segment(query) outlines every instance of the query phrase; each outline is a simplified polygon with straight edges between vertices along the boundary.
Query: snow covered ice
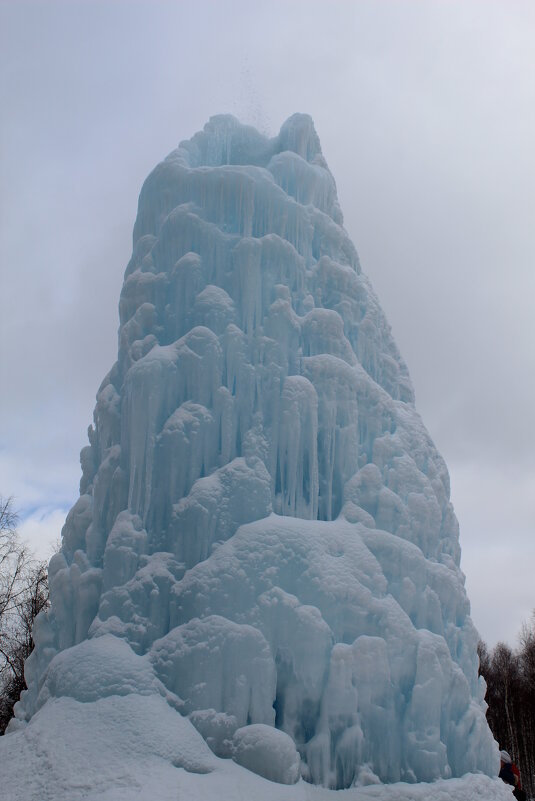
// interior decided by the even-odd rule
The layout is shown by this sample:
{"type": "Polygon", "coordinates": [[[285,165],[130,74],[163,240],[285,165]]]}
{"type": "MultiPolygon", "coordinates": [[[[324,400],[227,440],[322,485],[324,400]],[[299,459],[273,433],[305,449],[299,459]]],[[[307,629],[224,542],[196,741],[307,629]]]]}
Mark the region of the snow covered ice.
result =
{"type": "Polygon", "coordinates": [[[382,311],[344,227],[335,187],[310,117],[296,113],[271,140],[229,116],[213,117],[202,131],[173,151],[147,178],[140,195],[132,255],[121,292],[118,359],[100,386],[88,446],[82,450],[80,496],[64,523],[62,551],[50,561],[51,610],[35,622],[36,649],[25,666],[28,686],[0,748],[9,799],[176,797],[176,786],[197,798],[234,798],[237,785],[258,798],[288,798],[328,798],[334,789],[353,788],[354,797],[417,800],[436,796],[414,783],[433,781],[437,799],[506,798],[507,787],[489,778],[498,774],[498,750],[485,721],[484,686],[477,673],[477,634],[471,621],[460,563],[458,527],[449,497],[449,475],[415,408],[411,382],[382,311]],[[36,766],[24,783],[14,772],[21,759],[36,766]]]}

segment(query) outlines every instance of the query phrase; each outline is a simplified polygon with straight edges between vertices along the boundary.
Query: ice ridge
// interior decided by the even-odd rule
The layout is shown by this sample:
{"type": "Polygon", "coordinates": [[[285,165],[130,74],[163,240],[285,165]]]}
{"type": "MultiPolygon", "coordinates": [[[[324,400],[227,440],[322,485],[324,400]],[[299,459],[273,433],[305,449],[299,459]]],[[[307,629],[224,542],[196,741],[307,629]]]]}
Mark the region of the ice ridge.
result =
{"type": "Polygon", "coordinates": [[[88,702],[114,695],[156,695],[188,718],[215,753],[279,781],[304,779],[336,789],[358,784],[364,774],[382,782],[427,781],[481,771],[493,775],[498,754],[485,720],[482,682],[478,679],[475,631],[460,569],[458,526],[449,497],[449,475],[415,408],[411,381],[378,301],[343,225],[335,187],[310,116],[296,113],[271,140],[230,116],[217,116],[154,169],[141,189],[130,260],[121,293],[118,359],[100,386],[88,446],[82,450],[80,497],[66,518],[61,551],[50,562],[51,610],[37,619],[34,651],[26,667],[28,690],[17,707],[16,729],[56,697],[88,702]]]}

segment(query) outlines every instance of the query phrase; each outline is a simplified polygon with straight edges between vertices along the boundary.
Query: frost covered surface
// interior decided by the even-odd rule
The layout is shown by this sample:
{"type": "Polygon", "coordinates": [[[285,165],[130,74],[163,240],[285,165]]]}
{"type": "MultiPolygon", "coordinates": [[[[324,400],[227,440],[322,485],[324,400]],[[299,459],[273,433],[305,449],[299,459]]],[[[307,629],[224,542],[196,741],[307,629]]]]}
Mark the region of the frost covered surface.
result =
{"type": "MultiPolygon", "coordinates": [[[[38,646],[27,663],[27,690],[2,749],[34,739],[57,719],[108,718],[110,730],[129,704],[155,704],[153,739],[166,738],[169,714],[180,721],[175,735],[191,746],[159,744],[149,757],[183,769],[220,798],[239,776],[261,799],[265,780],[281,781],[277,797],[320,798],[320,790],[297,779],[335,790],[373,783],[428,782],[474,773],[497,774],[497,749],[484,719],[483,685],[478,681],[475,633],[459,565],[458,527],[450,501],[448,472],[416,412],[410,380],[378,302],[344,228],[334,185],[309,116],[293,115],[272,140],[226,116],[216,117],[154,169],[141,190],[132,254],[121,295],[118,359],[99,389],[89,445],[82,451],[81,496],[66,519],[62,551],[50,562],[51,612],[38,618],[34,637],[38,646]]],[[[437,798],[464,800],[464,787],[484,786],[483,798],[503,798],[502,788],[482,777],[436,784],[437,798]]],[[[430,798],[428,790],[398,788],[396,796],[376,787],[358,791],[363,798],[430,798]]],[[[102,742],[96,733],[87,747],[97,763],[102,742]]]]}
{"type": "MultiPolygon", "coordinates": [[[[243,798],[258,801],[417,801],[512,801],[512,792],[501,780],[475,775],[428,784],[369,785],[338,792],[321,788],[300,780],[294,784],[277,784],[252,772],[234,761],[215,757],[188,719],[173,711],[163,699],[131,694],[127,696],[110,696],[95,702],[81,703],[69,697],[50,700],[22,730],[11,732],[0,740],[2,791],[2,801],[176,801],[181,798],[190,801],[232,801],[243,798]]],[[[275,735],[283,734],[272,728],[275,735]]]]}

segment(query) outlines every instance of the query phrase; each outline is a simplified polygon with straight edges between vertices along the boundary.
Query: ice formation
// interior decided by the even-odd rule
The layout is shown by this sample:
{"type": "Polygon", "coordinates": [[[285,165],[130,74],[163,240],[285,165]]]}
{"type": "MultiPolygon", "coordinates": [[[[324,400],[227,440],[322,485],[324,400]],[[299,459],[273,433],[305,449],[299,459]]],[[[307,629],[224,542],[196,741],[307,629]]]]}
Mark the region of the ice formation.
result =
{"type": "Polygon", "coordinates": [[[51,611],[38,617],[34,636],[37,646],[25,668],[29,687],[18,707],[15,734],[42,708],[84,702],[126,713],[131,695],[181,719],[193,738],[187,754],[177,746],[176,763],[194,772],[209,772],[220,758],[228,758],[269,779],[289,784],[300,778],[332,789],[372,783],[431,781],[476,772],[497,774],[497,749],[485,722],[482,684],[478,681],[475,633],[459,565],[458,527],[449,498],[449,475],[416,411],[410,379],[377,299],[345,230],[335,188],[310,117],[297,114],[271,140],[229,116],[217,116],[154,169],[141,190],[133,247],[120,298],[119,357],[99,389],[89,445],[82,451],[81,493],[63,528],[63,547],[50,563],[51,611]]]}

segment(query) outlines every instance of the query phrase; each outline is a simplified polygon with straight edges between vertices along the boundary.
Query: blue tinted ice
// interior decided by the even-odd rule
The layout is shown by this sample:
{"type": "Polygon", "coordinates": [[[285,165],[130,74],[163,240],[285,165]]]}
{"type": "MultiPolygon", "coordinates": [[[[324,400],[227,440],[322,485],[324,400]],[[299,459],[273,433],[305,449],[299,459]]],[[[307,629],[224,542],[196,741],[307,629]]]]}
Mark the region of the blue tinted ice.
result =
{"type": "Polygon", "coordinates": [[[496,748],[485,721],[474,630],[459,564],[458,526],[449,498],[449,475],[416,410],[410,379],[378,301],[343,225],[335,188],[310,117],[292,116],[270,140],[229,116],[213,117],[202,131],[172,153],[148,176],[140,195],[132,255],[121,294],[118,359],[99,388],[89,446],[82,451],[81,493],[64,526],[62,551],[50,563],[52,610],[39,618],[34,635],[38,646],[26,666],[29,689],[16,714],[27,719],[51,697],[97,698],[132,693],[161,695],[191,721],[218,756],[231,756],[269,779],[271,770],[293,782],[299,773],[312,782],[339,789],[371,776],[374,781],[428,781],[473,771],[496,772],[496,748]],[[73,680],[74,665],[92,664],[91,678],[73,680]]]}

